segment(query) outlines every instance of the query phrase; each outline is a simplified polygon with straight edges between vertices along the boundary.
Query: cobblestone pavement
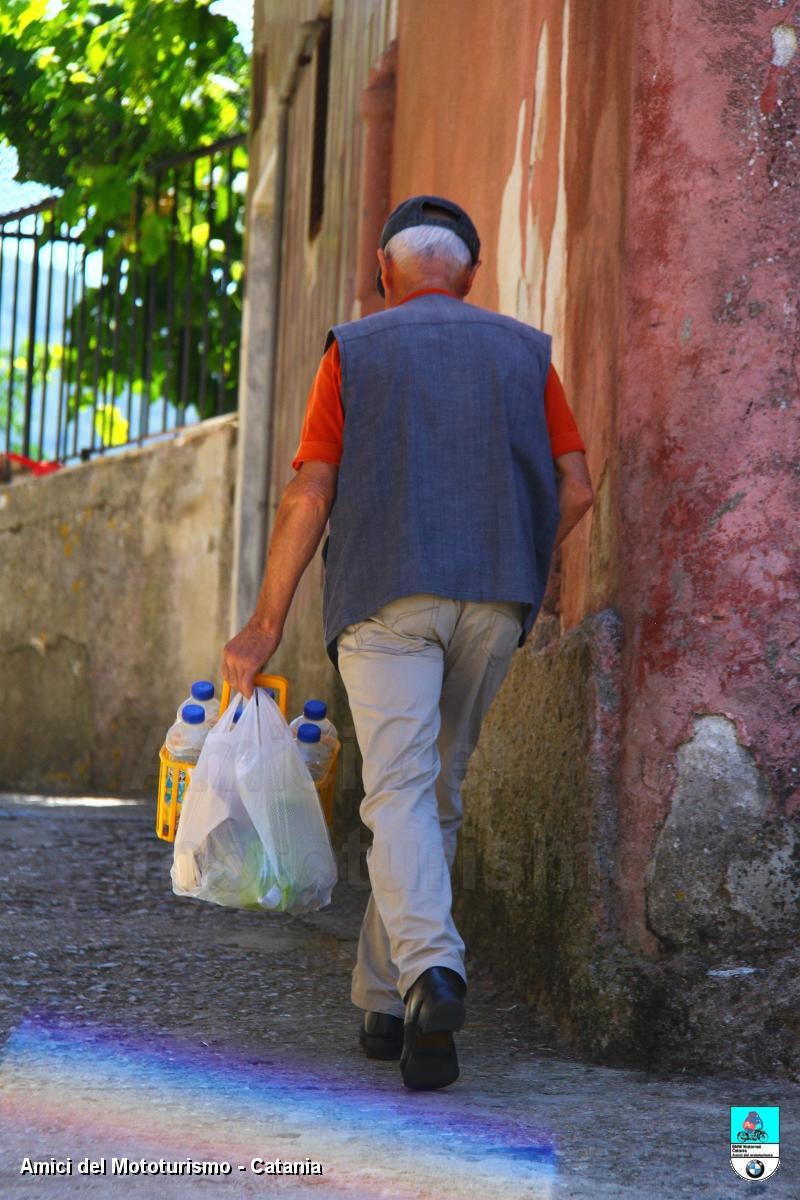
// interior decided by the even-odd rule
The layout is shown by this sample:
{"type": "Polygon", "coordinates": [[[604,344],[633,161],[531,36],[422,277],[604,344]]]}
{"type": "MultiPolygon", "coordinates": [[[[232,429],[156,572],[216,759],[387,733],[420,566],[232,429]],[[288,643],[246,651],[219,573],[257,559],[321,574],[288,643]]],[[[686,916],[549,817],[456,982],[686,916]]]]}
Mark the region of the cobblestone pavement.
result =
{"type": "Polygon", "coordinates": [[[800,1196],[800,1087],[782,1082],[658,1077],[584,1064],[553,1048],[532,1014],[474,972],[470,980],[469,1025],[458,1040],[463,1073],[456,1086],[438,1093],[410,1093],[401,1087],[396,1063],[368,1063],[356,1045],[356,1015],[349,1002],[349,978],[364,890],[340,883],[332,908],[304,919],[231,911],[173,897],[169,884],[170,848],[153,837],[151,805],[133,803],[87,804],[0,797],[0,879],[3,925],[0,971],[0,1194],[8,1200],[94,1196],[115,1200],[159,1200],[163,1197],[335,1197],[458,1200],[464,1197],[594,1200],[696,1197],[725,1200],[747,1189],[728,1165],[728,1105],[781,1104],[783,1167],[763,1188],[771,1200],[800,1196]],[[230,1177],[112,1175],[113,1160],[229,1161],[230,1177]],[[322,1177],[255,1174],[253,1160],[322,1163],[322,1177]],[[73,1174],[45,1177],[19,1173],[25,1159],[71,1161],[73,1174]],[[85,1158],[105,1161],[105,1176],[78,1173],[85,1158]]]}

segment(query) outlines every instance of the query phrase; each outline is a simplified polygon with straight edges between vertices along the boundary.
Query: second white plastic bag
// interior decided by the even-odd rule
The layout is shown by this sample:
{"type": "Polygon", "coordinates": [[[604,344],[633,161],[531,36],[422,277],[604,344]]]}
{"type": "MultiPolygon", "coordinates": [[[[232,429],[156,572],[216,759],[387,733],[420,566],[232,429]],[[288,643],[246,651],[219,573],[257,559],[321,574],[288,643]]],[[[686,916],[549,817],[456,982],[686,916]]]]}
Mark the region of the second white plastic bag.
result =
{"type": "Polygon", "coordinates": [[[257,688],[236,724],[233,719],[239,697],[232,697],[226,710],[208,734],[184,798],[174,848],[172,879],[174,892],[226,906],[275,910],[296,914],[318,909],[329,903],[338,872],[317,791],[281,711],[264,689],[257,688]]]}

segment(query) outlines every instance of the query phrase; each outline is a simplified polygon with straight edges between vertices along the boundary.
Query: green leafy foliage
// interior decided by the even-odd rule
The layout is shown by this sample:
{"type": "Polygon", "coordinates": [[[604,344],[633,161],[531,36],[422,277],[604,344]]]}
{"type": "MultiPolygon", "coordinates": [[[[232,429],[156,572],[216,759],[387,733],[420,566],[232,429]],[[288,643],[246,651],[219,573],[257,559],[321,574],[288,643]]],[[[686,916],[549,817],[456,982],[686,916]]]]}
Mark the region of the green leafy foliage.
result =
{"type": "MultiPolygon", "coordinates": [[[[28,366],[31,355],[26,341],[16,348],[13,363],[8,348],[0,350],[0,446],[5,447],[8,431],[8,450],[12,453],[25,453],[35,458],[39,456],[38,432],[35,422],[31,428],[27,448],[24,443],[24,419],[28,366]]],[[[52,343],[46,348],[43,343],[37,342],[33,348],[32,385],[38,400],[42,389],[54,380],[59,369],[64,351],[62,345],[52,343]]]]}
{"type": "MultiPolygon", "coordinates": [[[[117,446],[140,431],[131,427],[131,395],[149,406],[195,406],[201,418],[236,408],[241,312],[247,151],[242,145],[168,166],[175,157],[245,132],[248,120],[249,62],[230,19],[209,12],[209,0],[66,0],[0,0],[0,136],[16,148],[19,160],[18,181],[36,181],[63,191],[53,214],[47,216],[39,244],[59,239],[66,224],[87,255],[102,259],[101,283],[83,287],[71,311],[58,364],[65,381],[66,419],[73,431],[80,410],[92,407],[95,445],[117,446]]],[[[24,398],[19,390],[26,366],[0,360],[0,387],[12,386],[10,429],[12,443],[19,442],[24,398]]],[[[0,399],[0,439],[9,419],[0,399]]]]}
{"type": "MultiPolygon", "coordinates": [[[[0,8],[0,135],[18,150],[20,182],[34,181],[64,190],[60,214],[71,223],[84,214],[88,242],[112,221],[123,221],[131,212],[135,184],[145,180],[159,161],[247,129],[250,64],[229,18],[209,12],[209,0],[119,0],[115,3],[73,0],[59,6],[46,0],[4,0],[0,8]]],[[[151,253],[165,246],[165,237],[157,232],[158,218],[149,218],[146,236],[151,253]]]]}
{"type": "MultiPolygon", "coordinates": [[[[116,257],[105,254],[100,286],[90,287],[71,314],[68,336],[67,373],[70,380],[68,416],[74,420],[77,410],[97,402],[114,403],[125,413],[129,394],[140,395],[157,409],[167,398],[180,407],[195,406],[201,418],[236,409],[242,304],[241,274],[235,270],[238,260],[227,255],[241,254],[244,210],[241,203],[230,221],[226,240],[214,238],[198,250],[188,230],[183,241],[173,240],[166,254],[150,264],[122,250],[116,257]]],[[[157,410],[150,421],[151,432],[159,425],[157,410]]]]}

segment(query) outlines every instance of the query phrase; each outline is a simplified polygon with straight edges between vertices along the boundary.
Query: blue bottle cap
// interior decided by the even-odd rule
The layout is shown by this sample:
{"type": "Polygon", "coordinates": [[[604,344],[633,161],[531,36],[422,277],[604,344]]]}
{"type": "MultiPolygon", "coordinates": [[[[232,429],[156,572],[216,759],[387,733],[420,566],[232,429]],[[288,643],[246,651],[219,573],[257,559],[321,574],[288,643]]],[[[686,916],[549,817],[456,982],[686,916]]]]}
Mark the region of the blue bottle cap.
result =
{"type": "Polygon", "coordinates": [[[188,724],[193,725],[202,724],[205,720],[205,711],[201,705],[188,703],[181,710],[182,719],[188,724]]]}
{"type": "Polygon", "coordinates": [[[297,733],[297,739],[305,743],[314,743],[319,741],[321,737],[321,731],[319,726],[308,723],[304,723],[299,726],[297,733]]]}
{"type": "Polygon", "coordinates": [[[213,683],[204,680],[200,680],[193,683],[191,687],[191,696],[195,699],[202,702],[206,702],[212,699],[215,691],[213,683]]]}
{"type": "Polygon", "coordinates": [[[317,721],[326,718],[327,706],[324,701],[316,699],[311,699],[305,702],[303,713],[310,721],[317,721]]]}

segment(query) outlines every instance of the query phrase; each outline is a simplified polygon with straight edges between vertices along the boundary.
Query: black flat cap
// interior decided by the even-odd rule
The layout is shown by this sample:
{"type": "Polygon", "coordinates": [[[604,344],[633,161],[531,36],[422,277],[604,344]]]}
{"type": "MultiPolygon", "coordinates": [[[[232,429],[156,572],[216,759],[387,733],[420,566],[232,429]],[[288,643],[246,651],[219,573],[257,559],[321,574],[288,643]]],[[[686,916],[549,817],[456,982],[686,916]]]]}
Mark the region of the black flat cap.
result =
{"type": "MultiPolygon", "coordinates": [[[[454,202],[442,197],[431,195],[418,195],[405,200],[395,208],[385,222],[380,239],[380,248],[384,249],[389,241],[397,234],[406,229],[418,226],[434,226],[448,229],[459,237],[466,245],[471,255],[473,265],[478,261],[480,250],[480,239],[472,220],[462,208],[454,202]]],[[[377,274],[377,289],[381,296],[385,295],[379,267],[377,274]]]]}

